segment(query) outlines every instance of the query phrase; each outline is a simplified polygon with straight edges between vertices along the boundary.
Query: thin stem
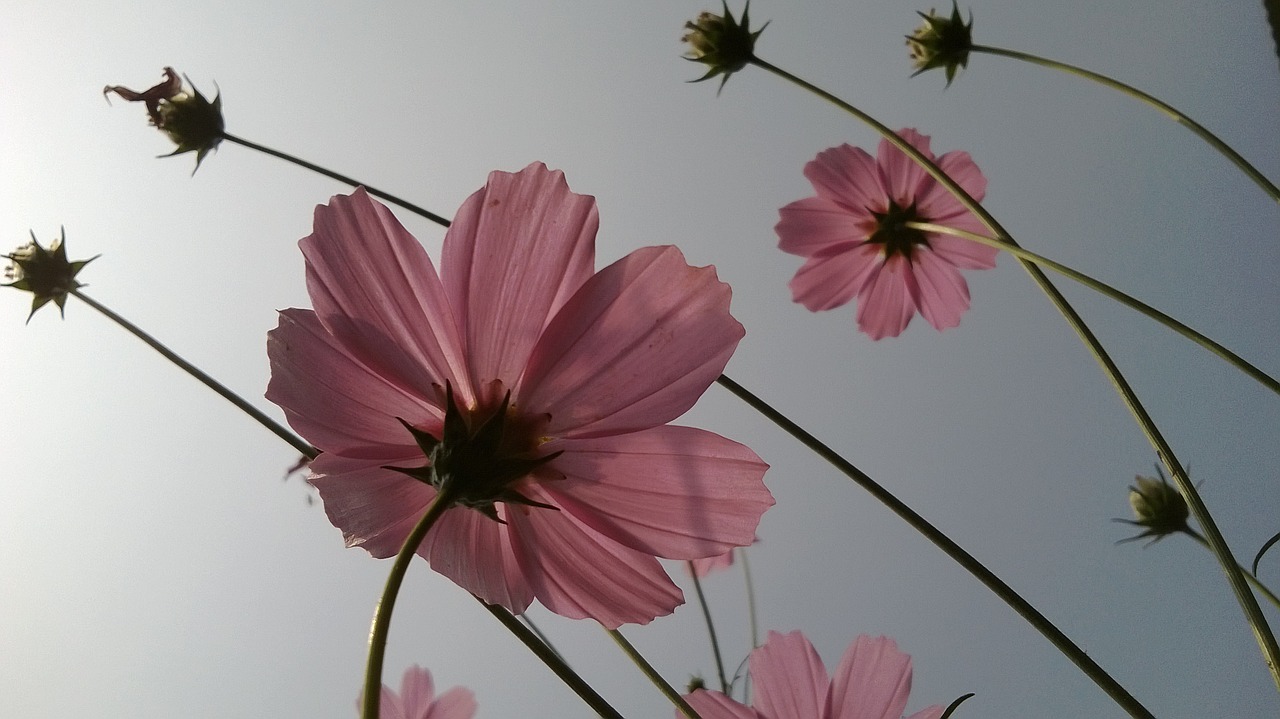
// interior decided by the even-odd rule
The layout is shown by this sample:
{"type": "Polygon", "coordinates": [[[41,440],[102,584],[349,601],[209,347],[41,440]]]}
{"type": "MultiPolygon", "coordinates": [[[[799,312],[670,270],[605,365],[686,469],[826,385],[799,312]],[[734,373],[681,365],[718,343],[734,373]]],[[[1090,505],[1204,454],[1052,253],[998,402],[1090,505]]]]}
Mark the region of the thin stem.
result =
{"type": "Polygon", "coordinates": [[[537,639],[543,644],[554,654],[563,661],[564,657],[554,646],[547,635],[529,618],[527,614],[523,613],[518,616],[520,621],[537,637],[537,639]]]}
{"type": "MultiPolygon", "coordinates": [[[[1275,606],[1280,610],[1280,598],[1275,594],[1252,573],[1248,571],[1241,565],[1240,568],[1247,580],[1275,606]]],[[[1211,549],[1205,539],[1198,533],[1189,528],[1183,531],[1202,546],[1207,549],[1211,549]]]]}
{"type": "Polygon", "coordinates": [[[1008,244],[997,239],[938,224],[912,221],[903,224],[907,227],[927,232],[951,235],[1005,251],[1021,259],[1026,260],[1064,275],[1149,317],[1207,349],[1253,378],[1271,391],[1280,394],[1280,382],[1222,345],[1174,318],[1109,285],[1067,266],[1018,246],[1008,244]]]}
{"type": "Polygon", "coordinates": [[[594,711],[601,717],[608,719],[623,719],[621,715],[562,660],[558,653],[527,628],[508,611],[504,608],[486,603],[478,599],[487,610],[501,622],[514,634],[594,711]]]}
{"type": "Polygon", "coordinates": [[[689,719],[702,719],[699,715],[687,702],[653,667],[617,629],[606,630],[617,644],[655,686],[670,700],[673,705],[689,719]]]}
{"type": "Polygon", "coordinates": [[[1237,152],[1214,134],[1175,108],[1153,96],[1134,87],[1098,73],[1073,65],[1018,51],[974,44],[969,50],[1016,59],[1061,71],[1091,80],[1126,94],[1149,105],[1190,130],[1221,154],[1231,161],[1276,202],[1280,202],[1280,189],[1237,152]]]}
{"type": "Polygon", "coordinates": [[[363,186],[369,194],[388,201],[444,227],[449,227],[450,221],[426,209],[354,179],[280,151],[243,139],[223,131],[222,140],[253,149],[313,171],[353,187],[363,186]]]}
{"type": "Polygon", "coordinates": [[[1026,600],[979,561],[903,502],[839,454],[764,401],[727,376],[721,374],[717,382],[829,463],[877,499],[981,582],[1044,636],[1132,716],[1153,719],[1153,715],[1067,636],[1026,600]]]}
{"type": "MultiPolygon", "coordinates": [[[[737,549],[742,563],[748,606],[750,635],[752,650],[759,648],[758,628],[756,598],[748,556],[747,547],[737,549]]],[[[748,672],[744,679],[744,687],[743,694],[745,703],[750,704],[752,696],[751,691],[751,678],[748,672]]]]}
{"type": "MultiPolygon", "coordinates": [[[[1151,444],[1168,468],[1180,493],[1185,497],[1193,516],[1204,531],[1254,634],[1276,686],[1280,690],[1280,648],[1228,545],[1191,480],[1160,431],[1117,366],[1088,326],[1044,273],[1031,262],[1019,259],[1022,265],[1072,327],[1094,356],[1151,444]]],[[[752,57],[752,63],[831,102],[873,128],[890,143],[909,157],[959,200],[964,207],[978,217],[994,236],[1011,245],[1018,245],[1012,237],[989,212],[930,159],[887,127],[864,112],[824,90],[762,60],[752,57]]]]}
{"type": "Polygon", "coordinates": [[[729,695],[729,686],[725,672],[721,651],[719,646],[717,634],[713,623],[712,616],[693,561],[688,561],[687,566],[692,577],[696,595],[699,602],[706,625],[713,653],[722,693],[729,695]]]}
{"type": "Polygon", "coordinates": [[[289,444],[311,460],[318,456],[318,450],[250,404],[237,394],[169,349],[163,344],[134,324],[77,289],[73,289],[69,293],[84,302],[148,345],[174,364],[244,412],[274,434],[289,444]]]}
{"type": "Polygon", "coordinates": [[[406,571],[419,546],[435,523],[454,502],[454,493],[446,486],[438,492],[405,540],[395,558],[381,597],[375,609],[370,632],[362,706],[362,719],[379,719],[379,708],[382,684],[382,668],[392,612],[406,571]]]}

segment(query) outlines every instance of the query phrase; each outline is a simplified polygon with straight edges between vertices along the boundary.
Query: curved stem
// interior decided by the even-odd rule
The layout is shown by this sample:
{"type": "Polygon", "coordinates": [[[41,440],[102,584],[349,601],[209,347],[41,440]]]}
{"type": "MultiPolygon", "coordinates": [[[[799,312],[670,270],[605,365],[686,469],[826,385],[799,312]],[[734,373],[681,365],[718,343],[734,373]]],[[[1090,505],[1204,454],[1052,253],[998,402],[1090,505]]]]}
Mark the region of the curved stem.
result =
{"type": "Polygon", "coordinates": [[[223,131],[222,140],[270,155],[310,170],[353,187],[363,186],[369,194],[388,201],[444,227],[449,227],[450,221],[426,209],[349,177],[327,169],[283,152],[243,139],[223,131]]]}
{"type": "Polygon", "coordinates": [[[687,702],[653,667],[617,629],[606,630],[614,641],[656,687],[671,701],[673,705],[689,719],[702,719],[699,715],[687,702]]]}
{"type": "Polygon", "coordinates": [[[314,459],[319,451],[283,426],[276,422],[231,390],[169,349],[163,344],[134,324],[77,289],[73,289],[69,293],[87,304],[142,341],[197,380],[244,412],[260,424],[310,459],[314,459]]]}
{"type": "Polygon", "coordinates": [[[379,708],[382,685],[382,668],[392,612],[406,571],[420,544],[435,523],[454,502],[454,493],[445,486],[429,504],[422,517],[410,532],[396,556],[380,599],[376,607],[369,636],[369,647],[362,701],[362,719],[379,719],[379,708]]]}
{"type": "Polygon", "coordinates": [[[699,578],[696,571],[694,562],[688,561],[687,566],[693,581],[695,592],[699,602],[706,625],[722,692],[727,695],[729,694],[729,686],[725,672],[722,656],[713,622],[711,613],[699,578]]]}
{"type": "Polygon", "coordinates": [[[1149,317],[1207,349],[1245,373],[1275,393],[1280,394],[1280,382],[1220,344],[1176,319],[1111,286],[1063,264],[1017,246],[1008,244],[997,239],[938,224],[922,222],[905,222],[905,226],[927,232],[951,235],[1005,251],[1020,259],[1029,261],[1064,275],[1149,317]]]}
{"type": "Polygon", "coordinates": [[[911,508],[839,454],[767,403],[724,374],[716,381],[829,463],[887,507],[981,582],[1037,630],[1132,716],[1155,719],[1150,712],[1067,636],[1025,599],[979,561],[911,508]]]}
{"type": "Polygon", "coordinates": [[[477,600],[514,634],[567,685],[576,693],[601,717],[608,719],[623,719],[621,714],[610,705],[567,665],[556,651],[526,627],[504,608],[486,603],[477,597],[477,600]]]}
{"type": "MultiPolygon", "coordinates": [[[[1241,566],[1242,573],[1244,573],[1247,580],[1275,606],[1280,610],[1280,598],[1274,593],[1252,573],[1246,570],[1241,566]]],[[[1211,550],[1206,540],[1199,534],[1188,528],[1184,532],[1202,546],[1211,550]]]]}
{"type": "Polygon", "coordinates": [[[1061,71],[1094,81],[1128,95],[1156,109],[1171,119],[1186,127],[1234,164],[1275,201],[1280,202],[1280,189],[1237,152],[1214,134],[1175,108],[1153,96],[1134,87],[1098,73],[1076,66],[1023,52],[990,46],[972,45],[971,51],[1011,58],[1061,71]]]}
{"type": "MultiPolygon", "coordinates": [[[[1117,366],[1088,326],[1042,271],[1029,261],[1019,259],[1024,268],[1069,323],[1094,356],[1151,444],[1168,468],[1176,486],[1186,499],[1192,514],[1207,536],[1208,541],[1253,632],[1275,684],[1280,690],[1280,648],[1230,549],[1194,485],[1164,437],[1117,366]]],[[[753,56],[750,62],[829,101],[874,129],[886,140],[909,157],[952,194],[998,238],[1011,245],[1018,244],[990,213],[929,158],[886,126],[852,105],[818,87],[753,56]]]]}

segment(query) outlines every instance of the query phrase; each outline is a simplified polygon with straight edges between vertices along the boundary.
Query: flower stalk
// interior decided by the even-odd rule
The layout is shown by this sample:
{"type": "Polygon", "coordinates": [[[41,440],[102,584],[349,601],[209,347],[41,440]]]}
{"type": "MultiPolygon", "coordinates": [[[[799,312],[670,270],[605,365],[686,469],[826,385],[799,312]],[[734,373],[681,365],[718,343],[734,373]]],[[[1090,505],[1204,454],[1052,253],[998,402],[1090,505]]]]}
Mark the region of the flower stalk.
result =
{"type": "Polygon", "coordinates": [[[971,45],[970,51],[1011,58],[1057,70],[1093,81],[1121,92],[1146,104],[1187,128],[1235,165],[1274,201],[1280,203],[1280,189],[1242,156],[1216,135],[1177,109],[1157,98],[1137,88],[1104,75],[1073,65],[1019,51],[983,45],[971,45]]]}
{"type": "Polygon", "coordinates": [[[1079,271],[1016,245],[1011,245],[1002,241],[960,229],[934,223],[908,222],[906,226],[923,231],[951,235],[1005,251],[1019,259],[1029,261],[1067,277],[1147,316],[1208,350],[1251,377],[1273,392],[1280,394],[1280,382],[1224,346],[1174,318],[1109,285],[1079,271]]]}
{"type": "Polygon", "coordinates": [[[692,578],[695,591],[706,625],[722,693],[729,694],[729,685],[725,672],[724,665],[716,631],[713,622],[711,612],[693,562],[689,561],[687,565],[692,578]]]}
{"type": "MultiPolygon", "coordinates": [[[[1280,691],[1280,648],[1225,539],[1171,447],[1117,366],[1088,326],[1060,292],[1034,263],[1020,258],[1021,264],[1068,322],[1097,360],[1148,440],[1169,470],[1179,491],[1186,497],[1192,514],[1201,527],[1254,634],[1276,686],[1280,691]]],[[[753,55],[751,63],[828,101],[865,123],[918,164],[981,220],[996,237],[1007,244],[1016,245],[1012,237],[988,211],[933,162],[879,121],[836,96],[753,55]]]]}
{"type": "Polygon", "coordinates": [[[642,672],[671,702],[687,719],[701,719],[700,715],[689,704],[684,697],[661,676],[657,671],[617,629],[612,629],[607,632],[615,642],[642,672]]]}

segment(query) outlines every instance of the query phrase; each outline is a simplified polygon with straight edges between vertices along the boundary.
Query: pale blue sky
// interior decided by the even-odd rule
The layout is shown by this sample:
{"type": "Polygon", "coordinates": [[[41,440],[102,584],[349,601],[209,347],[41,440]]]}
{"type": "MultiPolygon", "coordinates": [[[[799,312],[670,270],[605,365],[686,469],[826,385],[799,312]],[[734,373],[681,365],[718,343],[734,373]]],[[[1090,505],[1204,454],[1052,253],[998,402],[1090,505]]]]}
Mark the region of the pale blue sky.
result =
{"type": "MultiPolygon", "coordinates": [[[[1160,717],[1275,717],[1280,701],[1232,597],[1209,555],[1180,537],[1141,550],[1111,518],[1127,516],[1126,488],[1155,458],[1094,362],[1015,262],[969,276],[974,305],[958,328],[939,334],[917,319],[900,339],[875,342],[855,332],[852,306],[814,316],[790,301],[786,285],[800,261],[776,250],[777,207],[812,193],[800,170],[818,151],[843,142],[873,148],[878,137],[852,119],[757,69],[734,76],[719,96],[680,55],[681,25],[711,3],[321,2],[304,3],[0,3],[0,234],[16,247],[32,229],[47,244],[64,225],[72,256],[104,255],[82,273],[89,292],[266,409],[265,335],[280,307],[309,306],[296,241],[309,232],[312,208],[346,187],[228,144],[191,176],[193,158],[154,160],[171,148],[136,105],[102,100],[103,85],[151,86],[171,64],[210,95],[221,87],[228,131],[340,170],[449,216],[489,173],[542,160],[600,203],[600,265],[644,245],[673,243],[734,286],[734,313],[749,331],[727,372],[819,435],[957,539],[1029,598],[1160,717]]],[[[281,481],[294,452],[81,303],[69,301],[65,323],[47,308],[24,327],[29,298],[0,293],[0,451],[0,717],[354,717],[370,613],[389,565],[349,549],[298,480],[281,481]]],[[[969,150],[990,181],[987,206],[1024,245],[1112,282],[1213,336],[1274,375],[1280,371],[1280,208],[1184,129],[1112,91],[1001,58],[978,56],[947,91],[940,73],[912,79],[902,39],[928,4],[756,0],[752,17],[772,21],[758,45],[759,55],[843,96],[890,125],[932,134],[935,151],[969,150]]],[[[858,632],[893,635],[916,662],[911,710],[977,692],[957,717],[1121,717],[1119,709],[1010,610],[887,511],[716,386],[684,420],[747,443],[773,465],[765,480],[777,498],[751,554],[763,629],[804,630],[831,666],[858,632]]],[[[1280,179],[1280,77],[1260,3],[977,1],[975,39],[1084,65],[1147,89],[1203,121],[1271,177],[1280,179]]],[[[1063,281],[1061,285],[1115,356],[1201,487],[1235,551],[1246,560],[1280,527],[1280,398],[1142,317],[1063,281]]],[[[481,716],[587,717],[590,712],[462,591],[418,562],[410,573],[391,633],[388,681],[413,662],[431,668],[441,688],[462,683],[476,691],[481,716]]],[[[666,703],[624,660],[598,626],[556,618],[535,605],[530,614],[625,716],[671,717],[666,703]]],[[[627,634],[674,683],[714,671],[695,605],[627,634]]],[[[727,653],[735,663],[748,649],[741,575],[729,572],[706,582],[727,653]]],[[[444,233],[421,219],[398,213],[434,254],[444,233]]],[[[1261,575],[1280,584],[1280,555],[1270,556],[1261,575]]]]}

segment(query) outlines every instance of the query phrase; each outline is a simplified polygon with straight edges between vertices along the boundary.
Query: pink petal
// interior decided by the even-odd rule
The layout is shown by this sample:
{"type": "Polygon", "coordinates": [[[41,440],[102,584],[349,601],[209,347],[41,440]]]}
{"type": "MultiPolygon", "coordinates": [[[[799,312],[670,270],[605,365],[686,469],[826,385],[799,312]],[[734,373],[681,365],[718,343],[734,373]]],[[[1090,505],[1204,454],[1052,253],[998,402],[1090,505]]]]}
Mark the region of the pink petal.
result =
{"type": "Polygon", "coordinates": [[[780,239],[779,248],[788,253],[808,257],[818,254],[834,246],[845,246],[865,241],[874,227],[874,218],[868,213],[854,213],[832,201],[821,197],[810,197],[788,204],[779,210],[780,220],[774,228],[780,239]]]}
{"type": "Polygon", "coordinates": [[[272,373],[265,397],[284,410],[291,426],[309,441],[327,453],[347,453],[373,445],[391,445],[404,448],[401,457],[418,450],[412,437],[395,418],[399,417],[416,424],[442,422],[442,414],[414,389],[395,384],[357,361],[322,327],[314,311],[291,309],[280,312],[278,327],[269,332],[267,348],[272,373]]]}
{"type": "Polygon", "coordinates": [[[421,452],[415,448],[416,455],[352,458],[343,457],[325,452],[312,461],[310,482],[319,492],[326,512],[332,524],[342,530],[347,547],[359,546],[378,559],[395,555],[435,494],[435,490],[424,483],[397,472],[381,468],[386,465],[397,466],[421,466],[424,462],[421,452]]]}
{"type": "MultiPolygon", "coordinates": [[[[966,269],[989,269],[996,266],[996,258],[999,253],[998,249],[958,237],[933,233],[927,235],[930,248],[934,254],[956,267],[966,269]]],[[[949,226],[972,231],[965,227],[959,227],[956,221],[945,223],[949,226]]],[[[983,233],[975,231],[976,235],[983,233]]]]}
{"type": "Polygon", "coordinates": [[[860,635],[846,652],[833,678],[826,716],[832,719],[899,719],[907,703],[910,690],[912,672],[910,656],[897,649],[896,642],[886,637],[873,638],[867,635],[860,635]]]}
{"type": "Polygon", "coordinates": [[[884,245],[865,243],[848,247],[834,247],[809,259],[799,270],[789,284],[794,300],[814,312],[832,309],[846,304],[862,290],[868,278],[878,272],[884,245]]]}
{"type": "Polygon", "coordinates": [[[873,339],[877,340],[887,336],[896,337],[906,328],[915,312],[915,305],[907,290],[907,274],[911,271],[906,260],[900,254],[880,264],[878,272],[870,276],[859,293],[857,315],[858,327],[873,339]]]}
{"type": "MultiPolygon", "coordinates": [[[[823,714],[829,682],[825,667],[810,642],[798,631],[787,634],[770,631],[764,645],[752,652],[750,659],[750,673],[756,688],[755,707],[764,715],[772,719],[813,719],[829,716],[823,714]]],[[[842,719],[837,715],[830,715],[831,719],[842,719]]]]}
{"type": "MultiPolygon", "coordinates": [[[[705,690],[699,690],[684,696],[686,700],[702,719],[766,719],[759,712],[736,701],[717,691],[705,690]]],[[[685,715],[678,708],[674,711],[676,719],[683,719],[685,715]]]]}
{"type": "MultiPolygon", "coordinates": [[[[902,207],[906,207],[917,199],[917,194],[923,183],[926,187],[933,181],[922,167],[887,140],[881,140],[878,152],[878,162],[884,187],[889,197],[902,207]]],[[[919,133],[911,128],[904,128],[896,133],[928,158],[933,159],[933,155],[930,150],[930,138],[919,133]]]]}
{"type": "Polygon", "coordinates": [[[941,719],[944,713],[946,708],[941,705],[932,705],[913,714],[906,719],[941,719]]]}
{"type": "MultiPolygon", "coordinates": [[[[592,618],[611,630],[625,623],[645,624],[657,617],[671,613],[683,600],[683,596],[653,557],[622,546],[580,523],[567,511],[507,506],[506,519],[518,561],[537,598],[552,612],[571,618],[592,618]]],[[[546,503],[553,498],[540,492],[536,484],[525,487],[527,498],[546,503]]]]}
{"type": "MultiPolygon", "coordinates": [[[[406,713],[403,705],[399,697],[388,686],[382,685],[379,704],[379,719],[410,719],[406,713]]],[[[357,702],[357,711],[361,710],[363,701],[363,691],[357,702]]]]}
{"type": "Polygon", "coordinates": [[[421,719],[427,714],[434,699],[434,686],[431,674],[428,670],[415,665],[407,668],[403,676],[401,684],[400,699],[407,719],[421,719]]]}
{"type": "Polygon", "coordinates": [[[939,331],[957,326],[964,312],[968,309],[970,302],[967,284],[957,269],[945,260],[931,252],[924,250],[915,252],[908,277],[907,289],[923,317],[939,331]]]}
{"type": "Polygon", "coordinates": [[[552,419],[546,434],[559,437],[586,437],[625,433],[664,424],[688,410],[721,372],[745,331],[729,313],[730,288],[718,280],[713,267],[691,268],[677,248],[671,246],[642,248],[595,274],[554,317],[534,351],[516,397],[526,412],[549,413],[552,419]]]}
{"type": "Polygon", "coordinates": [[[507,527],[473,509],[455,506],[444,514],[419,548],[418,554],[426,558],[433,569],[490,604],[500,605],[517,614],[526,610],[533,598],[533,591],[519,567],[507,527]]]}
{"type": "Polygon", "coordinates": [[[720,554],[698,559],[688,560],[685,568],[695,577],[700,579],[733,566],[736,548],[720,554]]]}
{"type": "Polygon", "coordinates": [[[693,559],[716,555],[751,543],[763,512],[775,502],[761,480],[768,466],[749,448],[705,430],[675,426],[663,426],[619,436],[554,443],[565,453],[553,461],[553,468],[565,476],[565,480],[543,483],[542,489],[558,506],[595,531],[633,550],[670,559],[693,559]]]}
{"type": "Polygon", "coordinates": [[[887,209],[885,191],[881,183],[879,170],[874,159],[862,149],[844,144],[821,152],[811,161],[805,165],[804,173],[814,187],[819,197],[837,205],[863,219],[871,211],[882,211],[887,209]]]}
{"type": "Polygon", "coordinates": [[[442,268],[448,295],[465,329],[470,376],[480,388],[496,378],[509,388],[515,385],[534,345],[549,320],[592,273],[594,266],[594,241],[599,223],[594,198],[570,192],[562,174],[536,162],[518,173],[492,172],[483,188],[469,197],[458,212],[444,240],[442,268]]]}
{"type": "MultiPolygon", "coordinates": [[[[987,181],[968,153],[961,151],[954,151],[943,154],[935,163],[975,200],[980,201],[985,197],[987,181]]],[[[943,219],[969,213],[955,196],[943,186],[935,182],[914,197],[918,211],[924,216],[939,222],[943,219]]]]}
{"type": "Polygon", "coordinates": [[[463,687],[455,687],[441,695],[420,719],[473,719],[477,710],[477,704],[473,692],[463,687]]]}
{"type": "Polygon", "coordinates": [[[449,380],[464,401],[471,397],[462,358],[462,346],[455,321],[426,250],[403,228],[387,208],[371,199],[362,188],[349,196],[334,196],[329,205],[316,208],[313,234],[299,242],[307,262],[307,288],[320,321],[358,361],[396,385],[424,394],[449,380]]]}

